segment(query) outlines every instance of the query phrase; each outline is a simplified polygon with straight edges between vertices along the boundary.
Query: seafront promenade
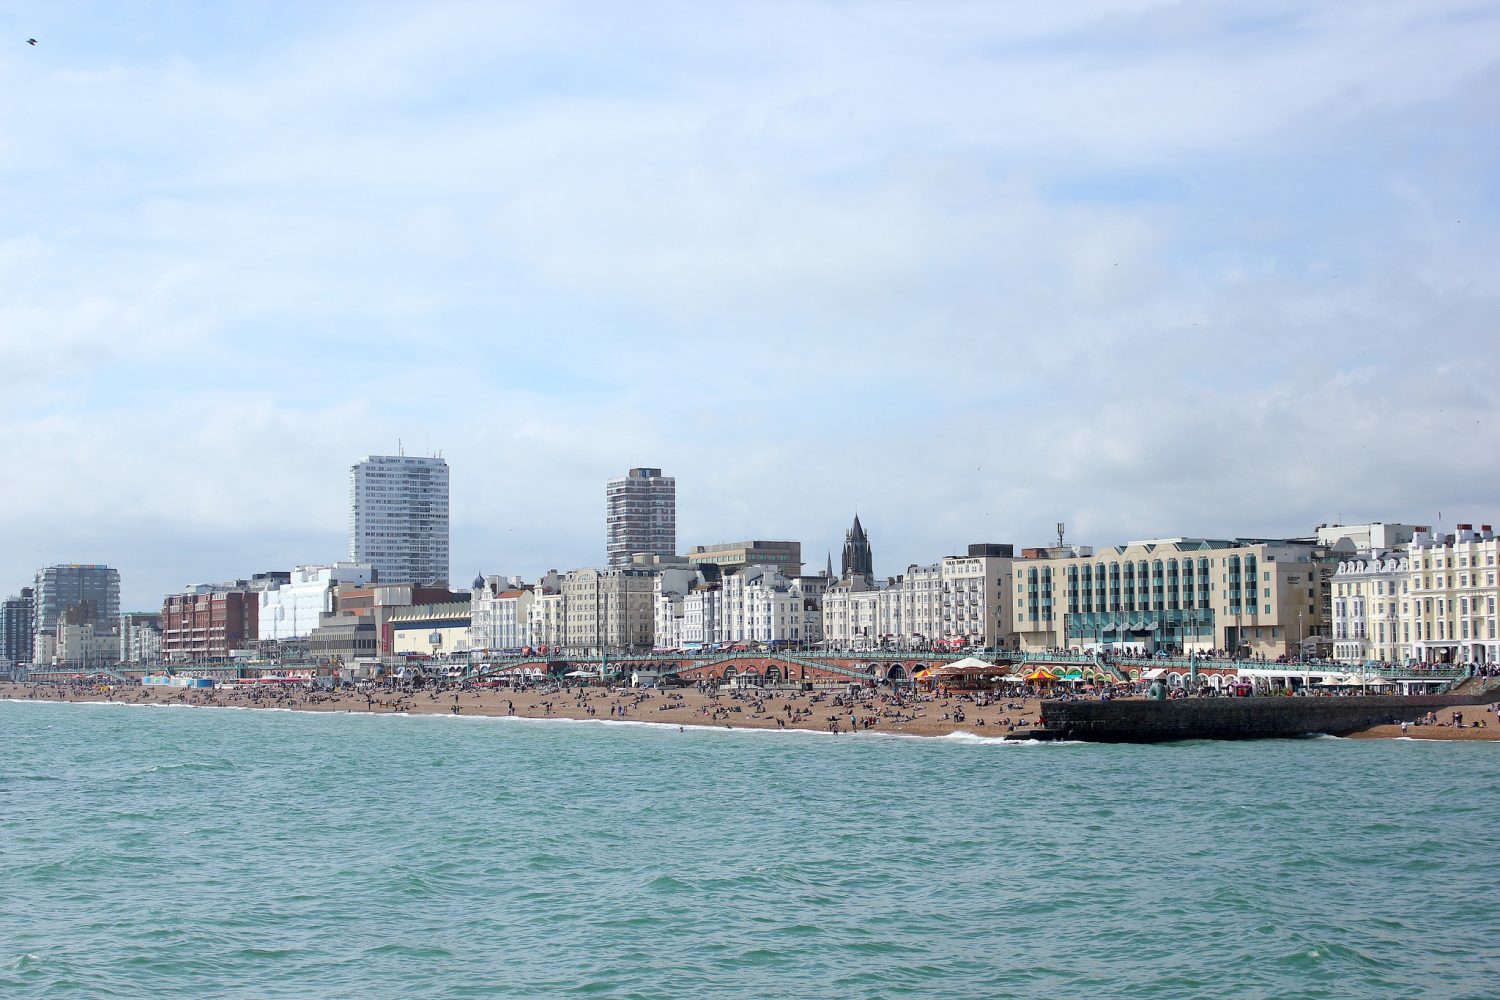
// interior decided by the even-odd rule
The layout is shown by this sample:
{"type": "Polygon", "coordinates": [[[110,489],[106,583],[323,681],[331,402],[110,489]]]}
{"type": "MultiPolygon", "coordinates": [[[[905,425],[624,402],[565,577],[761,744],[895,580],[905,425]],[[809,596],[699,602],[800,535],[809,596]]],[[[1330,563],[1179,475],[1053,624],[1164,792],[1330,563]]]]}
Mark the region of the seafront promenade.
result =
{"type": "MultiPolygon", "coordinates": [[[[0,698],[15,700],[102,702],[147,706],[183,706],[380,714],[455,715],[656,724],[668,726],[809,731],[845,735],[855,731],[933,737],[962,733],[995,739],[1019,738],[1041,721],[1041,698],[1035,694],[990,696],[972,693],[903,693],[875,687],[837,691],[754,690],[721,692],[713,689],[654,690],[592,686],[540,686],[516,689],[461,687],[406,690],[394,687],[322,691],[293,686],[230,685],[201,690],[133,685],[0,684],[0,698]]],[[[1425,724],[1376,726],[1353,735],[1366,738],[1395,737],[1484,741],[1500,739],[1500,717],[1494,704],[1456,708],[1465,725],[1456,727],[1453,712],[1444,713],[1425,724]]]]}

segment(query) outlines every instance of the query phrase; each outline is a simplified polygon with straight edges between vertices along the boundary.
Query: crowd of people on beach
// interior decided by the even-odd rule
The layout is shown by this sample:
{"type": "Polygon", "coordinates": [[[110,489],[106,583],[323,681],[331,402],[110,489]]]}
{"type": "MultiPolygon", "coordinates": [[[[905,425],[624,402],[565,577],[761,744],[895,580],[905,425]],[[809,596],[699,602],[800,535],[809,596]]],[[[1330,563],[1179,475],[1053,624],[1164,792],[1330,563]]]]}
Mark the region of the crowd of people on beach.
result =
{"type": "MultiPolygon", "coordinates": [[[[924,686],[868,682],[823,686],[745,687],[702,681],[681,688],[631,688],[588,680],[552,678],[508,679],[502,688],[495,679],[392,678],[339,684],[233,681],[207,687],[125,684],[93,677],[6,685],[5,697],[57,700],[94,700],[119,703],[407,714],[445,713],[646,722],[716,727],[821,730],[834,734],[875,731],[939,734],[964,729],[1006,737],[1041,725],[1040,701],[1104,701],[1148,695],[1144,683],[1032,684],[1016,687],[962,687],[947,681],[924,686]]],[[[1183,678],[1175,686],[1158,679],[1158,695],[1173,699],[1234,697],[1238,692],[1183,678]]],[[[1411,722],[1418,727],[1466,728],[1462,712],[1445,722],[1433,716],[1411,722]]],[[[1261,686],[1255,695],[1335,696],[1330,690],[1271,690],[1261,686]]],[[[1486,728],[1484,717],[1466,723],[1468,728],[1486,728]]]]}

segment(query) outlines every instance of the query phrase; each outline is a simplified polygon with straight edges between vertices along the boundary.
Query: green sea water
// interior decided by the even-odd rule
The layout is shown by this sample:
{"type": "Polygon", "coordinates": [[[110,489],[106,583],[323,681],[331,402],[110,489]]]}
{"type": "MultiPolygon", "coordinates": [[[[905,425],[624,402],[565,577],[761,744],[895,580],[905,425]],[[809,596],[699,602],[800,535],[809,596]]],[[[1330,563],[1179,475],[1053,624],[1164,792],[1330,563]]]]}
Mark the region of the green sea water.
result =
{"type": "Polygon", "coordinates": [[[1330,739],[1129,747],[678,729],[637,725],[0,702],[0,997],[184,997],[611,996],[634,997],[1493,997],[1500,994],[1500,745],[1330,739]]]}

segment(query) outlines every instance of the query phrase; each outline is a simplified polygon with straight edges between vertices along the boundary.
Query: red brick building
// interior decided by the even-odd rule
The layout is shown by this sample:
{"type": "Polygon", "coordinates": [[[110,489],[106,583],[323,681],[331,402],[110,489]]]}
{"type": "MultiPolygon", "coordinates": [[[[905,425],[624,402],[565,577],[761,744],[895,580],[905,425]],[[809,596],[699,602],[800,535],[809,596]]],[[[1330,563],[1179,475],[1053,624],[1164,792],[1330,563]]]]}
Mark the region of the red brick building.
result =
{"type": "Polygon", "coordinates": [[[245,648],[257,640],[259,599],[256,592],[235,590],[169,595],[165,598],[162,612],[161,651],[164,660],[195,661],[227,659],[233,651],[245,648]]]}

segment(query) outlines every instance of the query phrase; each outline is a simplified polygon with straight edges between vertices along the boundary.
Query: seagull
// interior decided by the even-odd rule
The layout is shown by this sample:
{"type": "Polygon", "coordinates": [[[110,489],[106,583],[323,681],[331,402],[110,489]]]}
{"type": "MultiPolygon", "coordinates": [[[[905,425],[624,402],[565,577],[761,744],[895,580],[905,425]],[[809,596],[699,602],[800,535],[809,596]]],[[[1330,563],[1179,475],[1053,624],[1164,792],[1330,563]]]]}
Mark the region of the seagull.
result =
{"type": "Polygon", "coordinates": [[[26,40],[28,44],[34,46],[38,44],[38,41],[34,38],[30,38],[26,40]]]}

